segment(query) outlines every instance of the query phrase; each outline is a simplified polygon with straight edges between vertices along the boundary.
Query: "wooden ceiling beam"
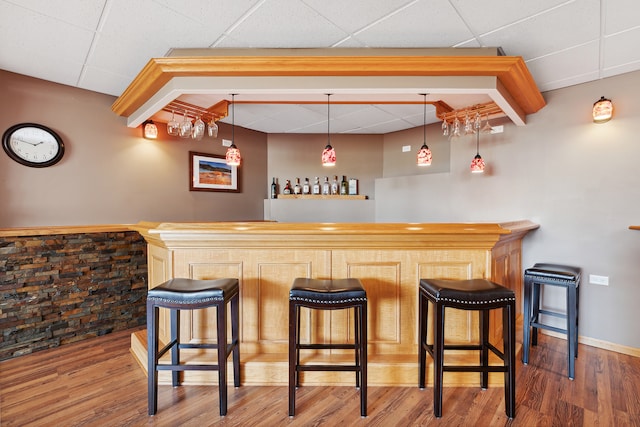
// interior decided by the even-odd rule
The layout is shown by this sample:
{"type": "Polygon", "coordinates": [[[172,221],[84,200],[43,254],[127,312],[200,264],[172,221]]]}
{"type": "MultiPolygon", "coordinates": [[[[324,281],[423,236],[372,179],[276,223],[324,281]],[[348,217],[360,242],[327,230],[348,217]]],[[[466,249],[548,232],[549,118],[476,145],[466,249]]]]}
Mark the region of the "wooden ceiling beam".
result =
{"type": "MultiPolygon", "coordinates": [[[[257,76],[300,76],[304,77],[329,76],[467,76],[494,76],[508,93],[510,98],[517,104],[514,108],[526,114],[533,114],[545,106],[545,102],[522,58],[518,56],[362,56],[241,56],[188,56],[168,57],[151,59],[143,69],[112,106],[112,110],[118,115],[129,117],[174,77],[257,76]]],[[[435,105],[439,116],[447,112],[446,105],[435,105]]]]}

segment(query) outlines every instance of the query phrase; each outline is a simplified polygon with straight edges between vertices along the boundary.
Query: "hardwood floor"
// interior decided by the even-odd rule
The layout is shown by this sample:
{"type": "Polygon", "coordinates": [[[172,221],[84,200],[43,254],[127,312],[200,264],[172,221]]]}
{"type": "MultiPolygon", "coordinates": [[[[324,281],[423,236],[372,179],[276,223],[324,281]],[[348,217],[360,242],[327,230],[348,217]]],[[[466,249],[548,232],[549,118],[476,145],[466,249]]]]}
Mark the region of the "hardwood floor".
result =
{"type": "Polygon", "coordinates": [[[0,426],[127,426],[273,426],[286,425],[303,426],[326,425],[420,426],[432,423],[443,426],[597,426],[640,426],[640,358],[580,345],[575,382],[566,378],[566,341],[542,335],[538,347],[533,347],[529,366],[517,365],[517,410],[515,419],[509,421],[504,412],[503,389],[496,387],[483,391],[478,388],[444,388],[443,418],[434,419],[432,409],[432,388],[421,390],[417,387],[368,387],[368,418],[359,417],[359,392],[351,387],[300,387],[297,396],[296,418],[290,419],[287,414],[287,387],[243,386],[237,389],[229,387],[229,408],[227,417],[219,417],[217,386],[160,386],[158,414],[152,417],[147,416],[146,376],[129,352],[130,330],[0,362],[0,426]]]}

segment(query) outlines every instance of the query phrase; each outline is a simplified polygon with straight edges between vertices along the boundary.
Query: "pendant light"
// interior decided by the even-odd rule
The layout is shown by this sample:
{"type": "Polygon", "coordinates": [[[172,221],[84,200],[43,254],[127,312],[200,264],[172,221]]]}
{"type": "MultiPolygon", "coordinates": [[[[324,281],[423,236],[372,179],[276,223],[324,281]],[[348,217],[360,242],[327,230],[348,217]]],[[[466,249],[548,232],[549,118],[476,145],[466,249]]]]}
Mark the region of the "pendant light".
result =
{"type": "Polygon", "coordinates": [[[241,155],[240,150],[236,147],[235,142],[235,127],[234,123],[235,115],[235,102],[234,100],[235,94],[232,94],[232,143],[228,148],[226,154],[226,164],[232,166],[239,166],[241,161],[241,155]]]}
{"type": "Polygon", "coordinates": [[[485,163],[479,153],[479,136],[480,132],[476,132],[477,146],[477,153],[471,163],[470,169],[472,173],[483,173],[485,169],[485,163]]]}
{"type": "Polygon", "coordinates": [[[322,166],[334,166],[336,162],[336,155],[335,151],[331,145],[330,140],[330,103],[329,99],[331,94],[327,94],[327,144],[322,153],[322,166]]]}
{"type": "Polygon", "coordinates": [[[592,112],[593,118],[594,123],[603,123],[607,122],[611,119],[612,115],[613,108],[611,100],[606,99],[603,95],[599,100],[594,103],[592,112]]]}
{"type": "Polygon", "coordinates": [[[423,144],[417,154],[417,166],[430,166],[432,161],[432,154],[429,148],[426,143],[426,99],[427,93],[421,94],[424,98],[423,119],[423,144]]]}

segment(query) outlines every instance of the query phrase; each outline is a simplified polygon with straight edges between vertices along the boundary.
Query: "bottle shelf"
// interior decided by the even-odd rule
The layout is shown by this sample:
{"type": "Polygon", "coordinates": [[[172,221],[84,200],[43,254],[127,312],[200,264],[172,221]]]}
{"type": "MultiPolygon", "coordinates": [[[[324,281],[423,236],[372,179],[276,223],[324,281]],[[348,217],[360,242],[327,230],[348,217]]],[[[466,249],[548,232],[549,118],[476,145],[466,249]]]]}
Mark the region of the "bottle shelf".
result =
{"type": "Polygon", "coordinates": [[[288,194],[290,195],[282,194],[278,194],[277,199],[321,199],[344,200],[363,200],[367,199],[367,195],[310,195],[302,194],[298,195],[288,194]]]}

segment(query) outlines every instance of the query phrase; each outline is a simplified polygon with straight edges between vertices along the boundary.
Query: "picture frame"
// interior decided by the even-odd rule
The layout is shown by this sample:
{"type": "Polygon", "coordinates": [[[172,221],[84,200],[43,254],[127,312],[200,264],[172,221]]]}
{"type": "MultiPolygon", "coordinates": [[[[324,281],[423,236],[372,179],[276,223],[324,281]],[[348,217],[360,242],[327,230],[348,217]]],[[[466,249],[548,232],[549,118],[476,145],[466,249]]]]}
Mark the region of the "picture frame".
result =
{"type": "Polygon", "coordinates": [[[224,156],[195,152],[189,152],[190,191],[234,192],[240,192],[239,182],[238,167],[227,165],[224,156]]]}

